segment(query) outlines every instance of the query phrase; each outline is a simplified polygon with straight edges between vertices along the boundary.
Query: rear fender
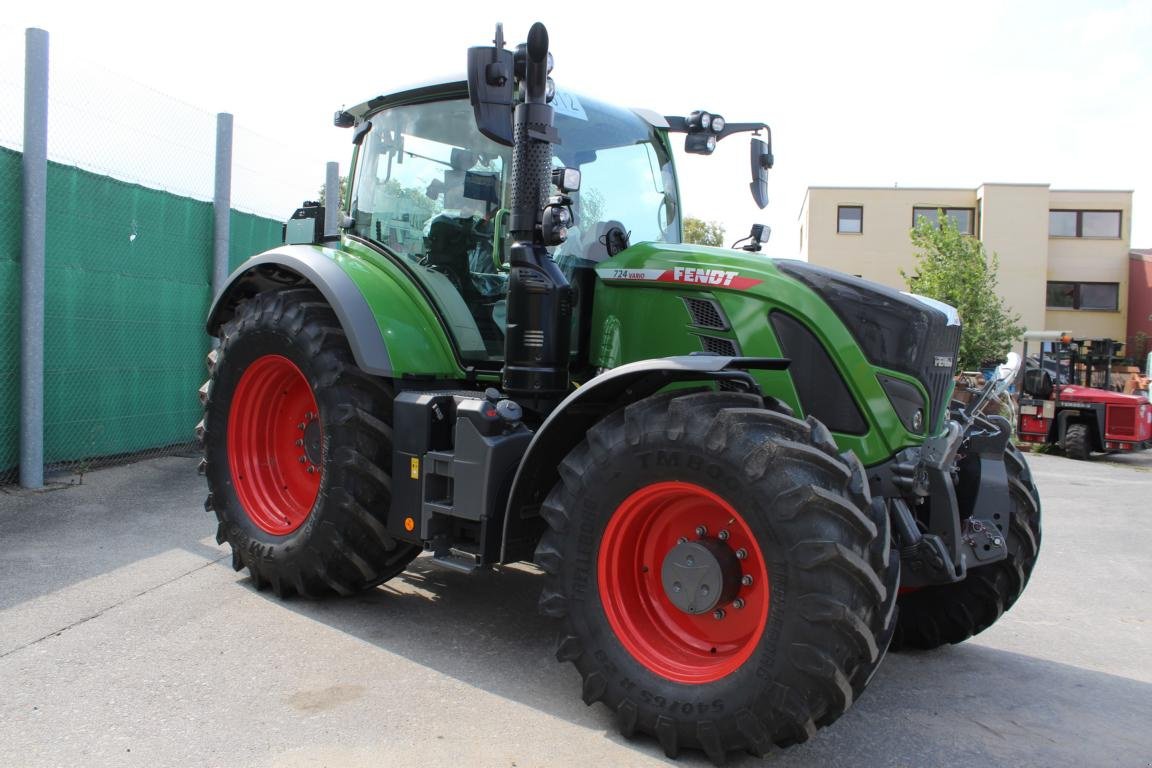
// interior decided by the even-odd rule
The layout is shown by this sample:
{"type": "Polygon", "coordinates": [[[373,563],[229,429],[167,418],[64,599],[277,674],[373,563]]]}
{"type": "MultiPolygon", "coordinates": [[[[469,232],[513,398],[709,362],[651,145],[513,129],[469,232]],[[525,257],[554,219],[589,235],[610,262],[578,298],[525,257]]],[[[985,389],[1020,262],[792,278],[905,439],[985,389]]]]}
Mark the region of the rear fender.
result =
{"type": "Polygon", "coordinates": [[[233,272],[209,311],[206,326],[209,334],[217,335],[221,326],[230,319],[241,302],[262,291],[278,288],[307,285],[315,287],[333,309],[347,337],[357,365],[367,373],[395,378],[406,374],[463,378],[463,370],[456,359],[451,343],[428,303],[413,295],[413,287],[404,287],[402,279],[371,263],[336,250],[310,245],[288,245],[252,257],[233,272]]]}
{"type": "Polygon", "coordinates": [[[509,495],[502,539],[501,563],[531,558],[533,547],[547,525],[539,515],[540,505],[559,480],[559,465],[566,455],[581,442],[589,429],[608,414],[651,395],[672,384],[691,382],[714,382],[728,379],[742,381],[752,391],[760,393],[755,381],[746,369],[785,370],[790,360],[775,358],[741,358],[707,355],[695,355],[644,360],[617,367],[594,378],[569,395],[544,421],[533,437],[516,472],[509,495]]]}

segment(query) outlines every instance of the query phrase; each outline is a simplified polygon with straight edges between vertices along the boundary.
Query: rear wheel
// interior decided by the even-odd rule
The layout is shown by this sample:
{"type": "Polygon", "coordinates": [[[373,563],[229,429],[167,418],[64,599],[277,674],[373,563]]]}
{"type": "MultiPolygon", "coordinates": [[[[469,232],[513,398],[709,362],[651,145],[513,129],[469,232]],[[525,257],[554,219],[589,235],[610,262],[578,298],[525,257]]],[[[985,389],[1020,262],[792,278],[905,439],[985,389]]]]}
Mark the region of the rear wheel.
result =
{"type": "Polygon", "coordinates": [[[543,611],[564,621],[558,659],[573,662],[582,675],[585,703],[602,702],[614,711],[622,734],[654,734],[670,757],[683,748],[701,748],[717,763],[732,749],[762,754],[772,744],[798,743],[841,715],[861,692],[882,657],[892,618],[892,597],[885,581],[891,574],[886,525],[879,525],[860,464],[851,454],[840,455],[824,426],[765,409],[760,397],[731,393],[664,394],[641,401],[602,420],[561,464],[561,480],[541,510],[551,528],[538,546],[537,561],[550,575],[540,602],[543,611]]]}
{"type": "Polygon", "coordinates": [[[1014,605],[1026,586],[1038,557],[1041,537],[1039,496],[1023,453],[1009,442],[1004,455],[1012,510],[1007,533],[1007,559],[969,570],[965,579],[957,583],[924,587],[900,596],[898,620],[891,646],[894,651],[912,649],[925,650],[961,642],[987,629],[1014,605]]]}
{"type": "Polygon", "coordinates": [[[1082,423],[1068,424],[1065,434],[1063,445],[1064,451],[1069,458],[1080,460],[1086,460],[1090,457],[1091,449],[1091,443],[1087,426],[1082,423]]]}
{"type": "Polygon", "coordinates": [[[386,533],[385,522],[390,505],[391,393],[386,382],[362,373],[355,364],[339,322],[319,293],[308,288],[265,292],[241,304],[233,318],[222,329],[220,350],[211,358],[211,377],[203,392],[206,413],[202,428],[209,492],[206,507],[218,516],[217,541],[231,544],[235,570],[247,567],[257,588],[272,587],[278,595],[353,594],[399,574],[419,552],[416,546],[400,543],[386,533]]]}

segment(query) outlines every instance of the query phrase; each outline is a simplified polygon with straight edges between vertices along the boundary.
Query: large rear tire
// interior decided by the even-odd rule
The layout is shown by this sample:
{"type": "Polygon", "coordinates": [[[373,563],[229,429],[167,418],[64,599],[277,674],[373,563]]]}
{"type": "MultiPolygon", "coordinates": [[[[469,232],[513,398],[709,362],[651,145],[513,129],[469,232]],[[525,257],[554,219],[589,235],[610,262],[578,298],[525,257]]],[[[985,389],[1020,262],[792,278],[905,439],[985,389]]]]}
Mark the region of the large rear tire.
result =
{"type": "Polygon", "coordinates": [[[1024,456],[1017,447],[1009,443],[1004,456],[1012,508],[1007,538],[1008,555],[1004,560],[969,570],[965,579],[957,583],[925,587],[900,595],[896,630],[891,645],[892,651],[932,649],[947,644],[959,643],[987,629],[1014,605],[1026,587],[1038,557],[1041,539],[1041,516],[1040,499],[1024,456]]]}
{"type": "Polygon", "coordinates": [[[670,757],[683,748],[700,748],[718,763],[733,749],[762,754],[773,744],[799,743],[839,717],[861,693],[886,650],[893,611],[896,559],[889,556],[888,529],[882,507],[872,507],[863,469],[852,453],[839,454],[825,426],[766,409],[758,396],[723,392],[668,393],[643,400],[603,419],[562,462],[560,481],[541,510],[550,527],[538,547],[536,561],[549,575],[541,600],[541,611],[564,622],[557,658],[574,663],[582,677],[585,703],[602,702],[616,713],[619,730],[628,737],[640,731],[655,736],[670,757]]]}
{"type": "Polygon", "coordinates": [[[420,551],[416,546],[398,542],[386,533],[385,521],[390,505],[391,418],[392,398],[388,383],[358,370],[334,312],[315,290],[303,288],[264,292],[241,304],[221,332],[221,345],[211,364],[211,376],[204,390],[205,416],[202,429],[209,494],[205,505],[218,518],[217,541],[230,543],[235,570],[247,567],[258,590],[270,585],[277,595],[319,596],[332,591],[345,596],[374,586],[400,573],[420,551]]]}

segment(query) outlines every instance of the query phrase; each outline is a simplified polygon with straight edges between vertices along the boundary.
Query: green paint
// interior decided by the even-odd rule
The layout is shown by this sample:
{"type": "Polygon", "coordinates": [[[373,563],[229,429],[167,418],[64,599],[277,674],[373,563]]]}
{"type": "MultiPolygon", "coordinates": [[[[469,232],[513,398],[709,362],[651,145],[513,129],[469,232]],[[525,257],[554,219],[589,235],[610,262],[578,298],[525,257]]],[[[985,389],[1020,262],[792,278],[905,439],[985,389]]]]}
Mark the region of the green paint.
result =
{"type": "MultiPolygon", "coordinates": [[[[811,289],[777,270],[770,258],[732,250],[686,245],[639,243],[598,267],[590,356],[595,365],[609,367],[642,359],[683,354],[703,349],[681,296],[717,299],[734,329],[730,331],[707,331],[708,335],[736,340],[744,356],[777,357],[782,353],[767,316],[775,309],[784,310],[800,320],[820,339],[845,379],[870,428],[865,435],[835,434],[840,447],[853,450],[867,464],[883,461],[900,448],[923,440],[904,428],[875,376],[880,372],[915,384],[928,400],[922,386],[911,377],[872,366],[834,311],[811,289]],[[679,282],[613,279],[642,271],[670,275],[679,282]],[[743,289],[721,284],[733,271],[736,286],[742,280],[760,281],[743,289]],[[718,285],[684,282],[700,275],[703,269],[708,280],[720,280],[718,285]]],[[[764,391],[788,403],[798,414],[804,413],[791,378],[786,372],[754,372],[764,391]]]]}
{"type": "Polygon", "coordinates": [[[464,371],[454,352],[454,347],[437,315],[412,278],[395,262],[374,249],[345,237],[341,250],[316,248],[325,257],[333,259],[355,282],[368,302],[377,321],[378,329],[384,340],[397,377],[408,374],[456,379],[464,377],[464,371]]]}

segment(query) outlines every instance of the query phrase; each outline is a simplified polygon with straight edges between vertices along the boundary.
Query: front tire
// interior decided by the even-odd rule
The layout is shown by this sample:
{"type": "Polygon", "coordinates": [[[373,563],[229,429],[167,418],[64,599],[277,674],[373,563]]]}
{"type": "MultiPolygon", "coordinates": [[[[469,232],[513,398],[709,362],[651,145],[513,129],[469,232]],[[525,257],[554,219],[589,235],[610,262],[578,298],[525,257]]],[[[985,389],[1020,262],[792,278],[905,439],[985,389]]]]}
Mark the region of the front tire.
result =
{"type": "Polygon", "coordinates": [[[241,304],[222,329],[221,342],[205,392],[203,436],[209,493],[205,506],[218,516],[217,542],[231,544],[235,570],[247,567],[258,590],[270,585],[277,595],[318,596],[333,592],[346,596],[376,585],[400,573],[419,552],[416,546],[398,542],[386,533],[385,521],[390,506],[391,392],[386,382],[359,371],[334,313],[316,290],[304,288],[264,292],[241,304]]]}
{"type": "Polygon", "coordinates": [[[719,392],[665,394],[646,399],[604,418],[561,463],[561,479],[541,510],[550,527],[539,545],[536,561],[550,575],[541,599],[542,612],[564,621],[557,658],[574,663],[582,676],[585,703],[600,701],[614,711],[622,734],[647,733],[656,737],[670,757],[683,748],[700,748],[718,763],[733,749],[762,754],[772,745],[802,742],[844,713],[865,686],[882,657],[892,619],[887,526],[878,524],[862,468],[851,453],[840,455],[823,425],[766,409],[758,396],[719,392]]]}
{"type": "Polygon", "coordinates": [[[1041,539],[1041,516],[1040,499],[1024,456],[1017,447],[1009,443],[1005,450],[1004,459],[1012,508],[1007,535],[1008,554],[1005,559],[988,565],[969,569],[965,580],[956,583],[923,587],[900,596],[897,626],[891,646],[893,651],[932,649],[947,644],[960,643],[990,627],[1016,602],[1026,587],[1038,557],[1041,539]]]}

